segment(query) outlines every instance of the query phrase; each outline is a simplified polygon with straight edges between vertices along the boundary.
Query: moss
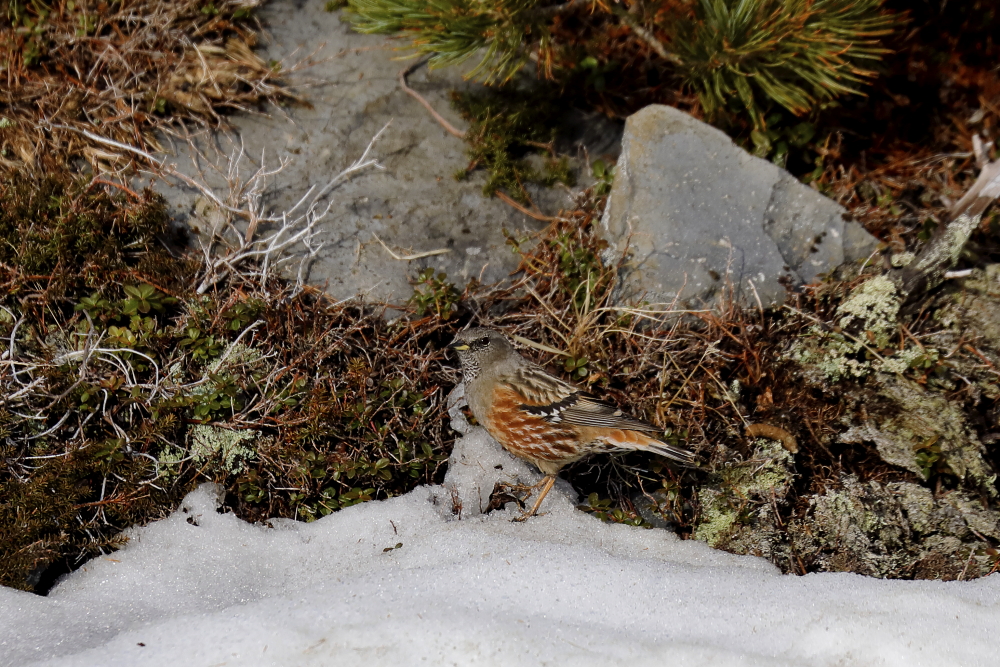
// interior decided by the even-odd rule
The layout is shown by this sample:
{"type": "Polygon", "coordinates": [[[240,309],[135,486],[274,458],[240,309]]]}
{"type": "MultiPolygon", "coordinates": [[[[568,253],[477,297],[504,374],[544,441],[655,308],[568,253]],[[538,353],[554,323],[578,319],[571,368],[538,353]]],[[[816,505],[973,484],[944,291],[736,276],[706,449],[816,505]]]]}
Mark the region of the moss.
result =
{"type": "MultiPolygon", "coordinates": [[[[124,542],[114,527],[138,524],[161,515],[167,495],[156,488],[142,485],[149,480],[147,460],[127,455],[120,441],[95,442],[88,449],[74,449],[59,457],[35,461],[35,467],[20,478],[0,477],[0,491],[5,499],[0,508],[0,584],[26,590],[46,591],[56,576],[80,563],[85,557],[113,550],[124,542]],[[125,496],[105,492],[101,481],[112,471],[132,493],[125,496]]],[[[7,444],[2,453],[7,462],[16,462],[20,453],[7,444]]]]}
{"type": "Polygon", "coordinates": [[[469,146],[470,167],[458,174],[460,178],[466,177],[471,169],[482,167],[489,172],[483,192],[491,197],[497,190],[504,190],[517,200],[524,202],[528,197],[525,185],[529,183],[551,186],[558,182],[573,186],[575,180],[567,159],[556,155],[553,147],[559,132],[560,120],[565,110],[552,91],[535,88],[521,90],[512,84],[498,89],[489,88],[473,92],[453,93],[453,105],[471,125],[465,135],[469,146]],[[536,168],[524,157],[530,153],[538,153],[547,150],[548,155],[542,159],[542,168],[536,168]]]}
{"type": "Polygon", "coordinates": [[[104,289],[116,282],[136,282],[134,276],[138,271],[160,285],[177,284],[182,272],[191,268],[186,262],[174,260],[166,245],[183,243],[180,233],[171,226],[162,198],[148,190],[137,200],[126,194],[110,195],[102,189],[93,187],[66,172],[49,174],[39,181],[20,171],[0,186],[0,275],[5,277],[10,296],[18,296],[41,286],[52,297],[72,294],[78,290],[104,289]]]}
{"type": "Polygon", "coordinates": [[[222,283],[212,294],[192,295],[193,267],[186,259],[176,259],[163,243],[176,241],[158,198],[112,194],[63,174],[35,183],[23,179],[0,183],[0,221],[6,234],[0,248],[0,277],[8,288],[0,297],[0,352],[16,357],[20,377],[0,377],[4,393],[18,395],[0,408],[0,451],[6,464],[0,472],[0,584],[44,592],[56,577],[92,554],[120,545],[122,529],[166,515],[195,483],[208,478],[224,485],[233,509],[250,521],[276,516],[314,517],[367,499],[388,497],[439,479],[449,437],[438,415],[444,387],[450,384],[440,366],[441,340],[430,341],[442,320],[428,317],[419,325],[386,322],[377,311],[346,303],[333,306],[308,291],[292,295],[280,281],[262,288],[237,281],[222,283]],[[100,351],[86,348],[87,340],[101,340],[100,351]]]}

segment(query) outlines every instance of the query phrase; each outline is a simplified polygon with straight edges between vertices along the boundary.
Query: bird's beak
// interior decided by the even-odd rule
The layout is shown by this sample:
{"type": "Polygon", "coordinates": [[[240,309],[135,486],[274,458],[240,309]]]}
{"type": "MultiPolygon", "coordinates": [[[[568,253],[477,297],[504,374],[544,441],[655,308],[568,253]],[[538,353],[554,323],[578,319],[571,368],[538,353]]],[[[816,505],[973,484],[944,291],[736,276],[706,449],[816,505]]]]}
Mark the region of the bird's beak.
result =
{"type": "Polygon", "coordinates": [[[469,345],[460,340],[457,339],[451,342],[447,347],[456,351],[464,351],[469,349],[469,345]]]}

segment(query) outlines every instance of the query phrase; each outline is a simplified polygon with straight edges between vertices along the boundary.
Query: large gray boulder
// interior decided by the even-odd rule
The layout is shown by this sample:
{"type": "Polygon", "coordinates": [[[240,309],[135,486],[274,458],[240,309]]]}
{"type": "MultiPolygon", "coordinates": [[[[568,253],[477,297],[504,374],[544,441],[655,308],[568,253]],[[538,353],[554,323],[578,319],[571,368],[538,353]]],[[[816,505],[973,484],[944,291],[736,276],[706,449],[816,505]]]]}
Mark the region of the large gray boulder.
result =
{"type": "Polygon", "coordinates": [[[621,299],[637,299],[699,308],[712,302],[730,280],[741,303],[756,304],[755,292],[765,306],[782,303],[786,291],[781,282],[808,283],[845,262],[869,256],[878,242],[856,222],[846,220],[846,209],[803,184],[782,169],[739,148],[726,134],[672,107],[652,105],[628,118],[614,183],[602,221],[602,234],[610,244],[605,259],[614,262],[628,254],[619,290],[621,299]]]}

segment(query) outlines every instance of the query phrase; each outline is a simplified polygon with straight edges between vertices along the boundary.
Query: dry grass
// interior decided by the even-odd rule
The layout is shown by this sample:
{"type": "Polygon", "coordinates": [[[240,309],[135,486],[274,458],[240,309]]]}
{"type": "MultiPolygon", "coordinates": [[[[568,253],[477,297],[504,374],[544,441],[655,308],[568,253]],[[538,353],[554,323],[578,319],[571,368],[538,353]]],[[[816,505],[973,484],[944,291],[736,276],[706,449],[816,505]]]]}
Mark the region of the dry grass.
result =
{"type": "MultiPolygon", "coordinates": [[[[671,304],[614,305],[613,294],[618,267],[603,264],[598,257],[604,248],[592,229],[600,202],[592,202],[552,224],[522,256],[521,275],[510,288],[472,297],[477,322],[500,327],[522,344],[524,353],[579,384],[659,426],[669,442],[697,450],[708,469],[738,453],[749,454],[745,430],[760,414],[746,405],[747,396],[767,396],[760,401],[769,402],[779,369],[777,342],[799,332],[803,325],[775,314],[742,310],[725,294],[715,310],[680,311],[671,304]]],[[[700,473],[674,470],[642,455],[589,460],[572,467],[567,474],[585,491],[597,491],[600,497],[612,496],[628,511],[632,494],[676,488],[682,476],[689,485],[700,473]]],[[[675,493],[669,511],[684,530],[695,520],[687,498],[675,493]]],[[[773,416],[772,424],[801,432],[792,415],[773,416]]],[[[515,246],[528,247],[529,239],[512,240],[515,246]]]]}
{"type": "MultiPolygon", "coordinates": [[[[741,308],[725,293],[711,311],[677,311],[672,304],[614,305],[613,294],[618,267],[598,261],[605,248],[592,229],[601,202],[591,202],[555,222],[536,238],[513,241],[524,248],[521,274],[509,289],[469,295],[474,322],[501,327],[516,338],[527,356],[660,427],[666,440],[695,450],[702,458],[701,470],[674,469],[646,456],[595,457],[570,467],[565,474],[588,499],[585,508],[606,519],[642,524],[636,507],[651,502],[682,536],[689,536],[711,518],[701,503],[703,488],[720,488],[734,499],[738,526],[765,511],[770,520],[755,528],[757,537],[721,544],[721,548],[771,557],[783,570],[797,573],[842,568],[873,574],[868,565],[847,557],[856,546],[828,546],[796,554],[791,528],[808,534],[815,498],[842,490],[845,478],[880,484],[905,483],[933,487],[945,499],[950,491],[990,494],[989,486],[954,473],[933,448],[934,437],[913,446],[927,447],[927,479],[885,461],[872,443],[844,443],[839,437],[854,423],[883,423],[904,408],[879,390],[881,380],[870,378],[830,380],[794,361],[791,349],[807,340],[838,331],[836,309],[855,287],[880,271],[870,265],[865,275],[819,284],[789,295],[789,308],[767,311],[741,308]],[[747,480],[774,473],[774,462],[759,455],[759,437],[779,440],[795,459],[782,473],[789,480],[785,487],[750,496],[733,482],[744,468],[756,470],[747,480]],[[772,553],[760,550],[768,540],[783,545],[772,553]]],[[[925,351],[924,361],[903,372],[907,386],[919,386],[929,396],[947,397],[970,424],[979,424],[997,403],[986,396],[996,383],[991,359],[1000,352],[995,341],[978,337],[980,348],[964,348],[954,329],[933,317],[952,297],[947,289],[933,306],[905,315],[887,341],[868,344],[862,356],[894,354],[914,344],[925,351]]],[[[903,560],[907,563],[890,576],[954,577],[957,573],[903,560]]],[[[995,539],[984,539],[962,547],[995,556],[995,539]]],[[[917,540],[898,548],[918,552],[923,548],[917,540]]],[[[995,450],[986,463],[997,466],[995,450]]]]}
{"type": "Polygon", "coordinates": [[[83,159],[97,170],[120,170],[129,165],[131,157],[87,139],[79,130],[97,130],[102,136],[150,152],[159,150],[153,129],[166,129],[172,122],[187,121],[210,127],[221,125],[224,110],[249,110],[266,100],[275,103],[295,97],[279,83],[280,66],[263,62],[253,51],[258,26],[252,15],[260,0],[221,0],[215,3],[198,0],[123,0],[117,3],[14,1],[7,4],[7,26],[0,28],[0,82],[0,169],[56,170],[75,159],[83,159]]]}
{"type": "MultiPolygon", "coordinates": [[[[198,259],[172,257],[160,244],[170,231],[161,200],[147,193],[137,198],[96,178],[90,182],[51,178],[41,189],[22,178],[0,185],[0,228],[22,243],[3,247],[0,277],[8,290],[0,300],[0,448],[4,461],[0,483],[6,502],[0,516],[0,579],[7,585],[45,590],[54,576],[90,555],[119,545],[121,529],[165,515],[196,482],[214,480],[225,484],[240,515],[255,521],[278,515],[312,519],[353,503],[404,492],[416,484],[439,481],[450,438],[442,417],[443,397],[453,383],[453,371],[442,366],[443,329],[452,325],[434,317],[386,322],[380,305],[354,301],[331,303],[323,294],[296,282],[278,279],[274,270],[287,260],[308,259],[316,221],[322,217],[330,188],[321,189],[285,227],[260,234],[249,228],[232,234],[234,221],[262,213],[250,192],[266,170],[229,184],[236,191],[214,195],[226,206],[217,236],[198,259]]],[[[344,170],[347,178],[366,163],[362,160],[344,170]]]]}

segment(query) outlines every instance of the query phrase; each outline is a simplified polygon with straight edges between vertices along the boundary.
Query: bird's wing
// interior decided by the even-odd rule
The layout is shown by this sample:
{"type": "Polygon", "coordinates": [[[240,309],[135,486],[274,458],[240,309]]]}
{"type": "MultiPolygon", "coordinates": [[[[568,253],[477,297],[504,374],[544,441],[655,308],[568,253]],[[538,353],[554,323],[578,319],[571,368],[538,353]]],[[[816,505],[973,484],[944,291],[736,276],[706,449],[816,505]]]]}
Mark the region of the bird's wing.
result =
{"type": "Polygon", "coordinates": [[[579,388],[550,374],[540,367],[532,365],[519,368],[512,376],[504,379],[504,383],[519,394],[523,399],[520,409],[537,416],[553,424],[557,424],[654,432],[660,430],[649,423],[630,417],[613,405],[606,403],[587,394],[579,388]]]}

